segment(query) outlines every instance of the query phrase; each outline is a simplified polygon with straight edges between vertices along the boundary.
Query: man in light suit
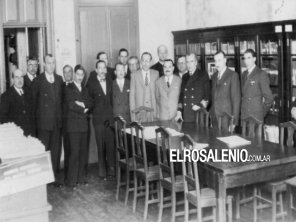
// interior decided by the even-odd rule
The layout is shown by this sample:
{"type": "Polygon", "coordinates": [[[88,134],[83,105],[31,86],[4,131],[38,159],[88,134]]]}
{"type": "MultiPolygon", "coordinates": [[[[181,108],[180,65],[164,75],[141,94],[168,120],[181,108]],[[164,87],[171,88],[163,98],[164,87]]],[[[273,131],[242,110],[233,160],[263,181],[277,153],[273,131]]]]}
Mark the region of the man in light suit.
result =
{"type": "MultiPolygon", "coordinates": [[[[212,79],[212,97],[210,113],[213,126],[216,127],[218,126],[218,116],[224,112],[234,116],[234,125],[238,125],[241,99],[241,93],[240,86],[239,77],[237,73],[229,69],[226,64],[227,60],[223,51],[218,51],[214,56],[215,63],[217,71],[213,74],[212,79]]],[[[222,125],[228,125],[227,123],[222,125]]]]}
{"type": "Polygon", "coordinates": [[[263,121],[265,116],[273,103],[273,96],[270,87],[270,83],[269,78],[266,72],[258,68],[255,63],[256,61],[256,55],[253,49],[247,49],[244,55],[244,61],[247,69],[242,75],[242,85],[241,83],[242,91],[241,119],[244,119],[250,116],[257,118],[259,120],[263,121]]]}
{"type": "Polygon", "coordinates": [[[159,120],[170,120],[176,117],[178,106],[178,102],[181,86],[181,78],[173,74],[174,70],[174,65],[172,60],[168,59],[164,61],[164,67],[163,65],[164,72],[164,76],[163,76],[156,81],[156,98],[157,112],[157,116],[159,120]]]}
{"type": "MultiPolygon", "coordinates": [[[[152,59],[152,55],[148,52],[144,52],[141,57],[141,61],[142,69],[131,74],[131,78],[130,99],[130,107],[131,113],[135,109],[141,107],[141,106],[148,107],[153,109],[153,117],[156,118],[156,110],[155,89],[155,85],[157,78],[158,80],[159,75],[158,71],[150,69],[152,59]]],[[[147,115],[142,113],[138,115],[136,119],[142,122],[148,121],[147,115]]],[[[135,121],[134,117],[131,121],[135,121]]]]}

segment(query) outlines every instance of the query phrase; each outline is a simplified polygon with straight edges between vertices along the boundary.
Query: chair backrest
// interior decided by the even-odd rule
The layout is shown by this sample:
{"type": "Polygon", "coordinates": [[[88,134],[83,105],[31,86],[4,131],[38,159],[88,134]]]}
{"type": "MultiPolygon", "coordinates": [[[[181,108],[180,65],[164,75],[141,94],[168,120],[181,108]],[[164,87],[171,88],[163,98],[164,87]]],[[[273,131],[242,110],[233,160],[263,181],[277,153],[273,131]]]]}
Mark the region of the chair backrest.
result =
{"type": "MultiPolygon", "coordinates": [[[[196,192],[197,199],[197,203],[201,203],[200,198],[200,187],[198,171],[197,162],[193,161],[184,160],[184,152],[191,150],[194,146],[194,142],[192,138],[188,135],[184,135],[181,140],[181,144],[182,152],[181,151],[182,159],[182,169],[184,180],[184,185],[185,197],[189,190],[192,190],[193,187],[196,192]]],[[[198,204],[199,209],[200,208],[200,204],[198,204]]]]}
{"type": "Polygon", "coordinates": [[[231,115],[225,112],[222,113],[222,114],[218,116],[218,129],[220,130],[224,130],[231,133],[232,134],[234,130],[232,126],[233,126],[234,122],[234,116],[231,115]]]}
{"type": "Polygon", "coordinates": [[[146,172],[148,172],[147,156],[146,149],[145,138],[144,131],[144,127],[142,126],[137,122],[132,122],[130,125],[131,130],[131,134],[132,150],[133,155],[134,169],[136,169],[138,165],[140,165],[144,166],[145,173],[146,172]]]}
{"type": "Polygon", "coordinates": [[[131,111],[131,113],[132,121],[143,122],[152,122],[154,118],[153,115],[154,109],[149,107],[141,106],[131,111]]]}
{"type": "Polygon", "coordinates": [[[207,127],[208,129],[209,125],[209,112],[203,107],[201,107],[197,112],[196,117],[196,121],[197,125],[205,127],[207,127]]]}
{"type": "Polygon", "coordinates": [[[127,144],[126,125],[126,121],[120,116],[118,116],[114,118],[115,126],[115,132],[116,150],[116,155],[117,161],[124,158],[125,158],[127,161],[129,157],[129,153],[127,144]]]}
{"type": "Polygon", "coordinates": [[[241,120],[242,128],[242,135],[246,137],[261,139],[262,139],[263,123],[263,121],[261,121],[252,116],[250,116],[246,118],[241,120]]]}
{"type": "Polygon", "coordinates": [[[168,157],[170,146],[171,148],[171,139],[170,135],[167,130],[162,127],[155,129],[156,133],[156,137],[157,153],[158,163],[160,170],[160,179],[162,179],[166,177],[170,177],[171,179],[172,184],[175,184],[174,163],[169,161],[169,155],[168,157]]]}
{"type": "Polygon", "coordinates": [[[287,136],[286,145],[289,146],[293,146],[294,144],[294,133],[296,129],[296,124],[294,122],[290,121],[288,122],[280,123],[280,144],[283,145],[284,145],[285,141],[284,142],[285,136],[285,129],[287,129],[287,136]]]}

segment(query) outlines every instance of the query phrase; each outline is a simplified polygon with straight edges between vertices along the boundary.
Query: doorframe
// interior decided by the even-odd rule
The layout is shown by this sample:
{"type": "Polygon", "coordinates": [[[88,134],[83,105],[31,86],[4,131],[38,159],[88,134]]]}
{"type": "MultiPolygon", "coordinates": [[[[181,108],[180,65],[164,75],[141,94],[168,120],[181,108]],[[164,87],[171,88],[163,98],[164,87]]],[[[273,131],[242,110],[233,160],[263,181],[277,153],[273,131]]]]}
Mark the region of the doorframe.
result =
{"type": "Polygon", "coordinates": [[[74,9],[75,29],[76,49],[76,61],[79,65],[80,64],[82,63],[81,52],[81,37],[80,35],[81,31],[79,15],[79,9],[82,7],[94,7],[123,6],[128,7],[133,6],[134,8],[136,23],[136,53],[138,56],[140,52],[139,49],[139,19],[138,0],[112,0],[114,1],[106,0],[74,0],[74,9]]]}

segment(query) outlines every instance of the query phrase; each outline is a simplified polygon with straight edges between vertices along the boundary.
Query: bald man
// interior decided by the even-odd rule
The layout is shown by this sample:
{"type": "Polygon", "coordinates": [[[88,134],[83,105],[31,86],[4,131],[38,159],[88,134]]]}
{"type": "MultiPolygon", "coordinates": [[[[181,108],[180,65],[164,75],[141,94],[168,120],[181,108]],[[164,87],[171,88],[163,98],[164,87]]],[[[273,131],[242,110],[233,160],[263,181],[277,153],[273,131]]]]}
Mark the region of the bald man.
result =
{"type": "MultiPolygon", "coordinates": [[[[164,74],[163,66],[166,59],[168,59],[168,51],[167,46],[163,45],[161,45],[157,48],[157,52],[159,59],[159,61],[152,66],[151,65],[151,69],[156,70],[159,72],[159,77],[163,76],[164,74]]],[[[177,75],[178,70],[175,66],[174,64],[174,74],[177,75]]]]}
{"type": "Polygon", "coordinates": [[[1,97],[0,112],[0,123],[14,122],[17,125],[23,129],[25,136],[30,135],[35,137],[35,132],[34,121],[32,113],[32,98],[29,89],[24,88],[24,76],[21,70],[17,69],[12,74],[13,85],[7,91],[3,93],[1,97]]]}

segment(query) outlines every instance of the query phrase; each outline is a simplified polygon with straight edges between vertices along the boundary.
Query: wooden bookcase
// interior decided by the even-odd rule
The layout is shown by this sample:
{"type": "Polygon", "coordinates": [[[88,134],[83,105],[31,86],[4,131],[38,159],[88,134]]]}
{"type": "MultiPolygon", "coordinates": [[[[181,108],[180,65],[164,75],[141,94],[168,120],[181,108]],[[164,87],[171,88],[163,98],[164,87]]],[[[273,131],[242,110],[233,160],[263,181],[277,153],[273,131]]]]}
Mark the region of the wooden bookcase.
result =
{"type": "Polygon", "coordinates": [[[284,21],[251,24],[219,27],[177,31],[173,32],[174,38],[175,58],[188,53],[197,53],[200,68],[206,70],[211,76],[215,70],[215,66],[213,56],[217,50],[221,50],[226,53],[228,60],[228,67],[234,70],[241,75],[245,68],[243,60],[243,54],[246,49],[250,48],[254,49],[257,55],[257,64],[260,68],[265,70],[268,74],[270,78],[270,85],[275,98],[274,103],[265,119],[265,123],[276,125],[281,122],[287,121],[291,119],[291,104],[296,98],[296,20],[288,20],[284,21]]]}

